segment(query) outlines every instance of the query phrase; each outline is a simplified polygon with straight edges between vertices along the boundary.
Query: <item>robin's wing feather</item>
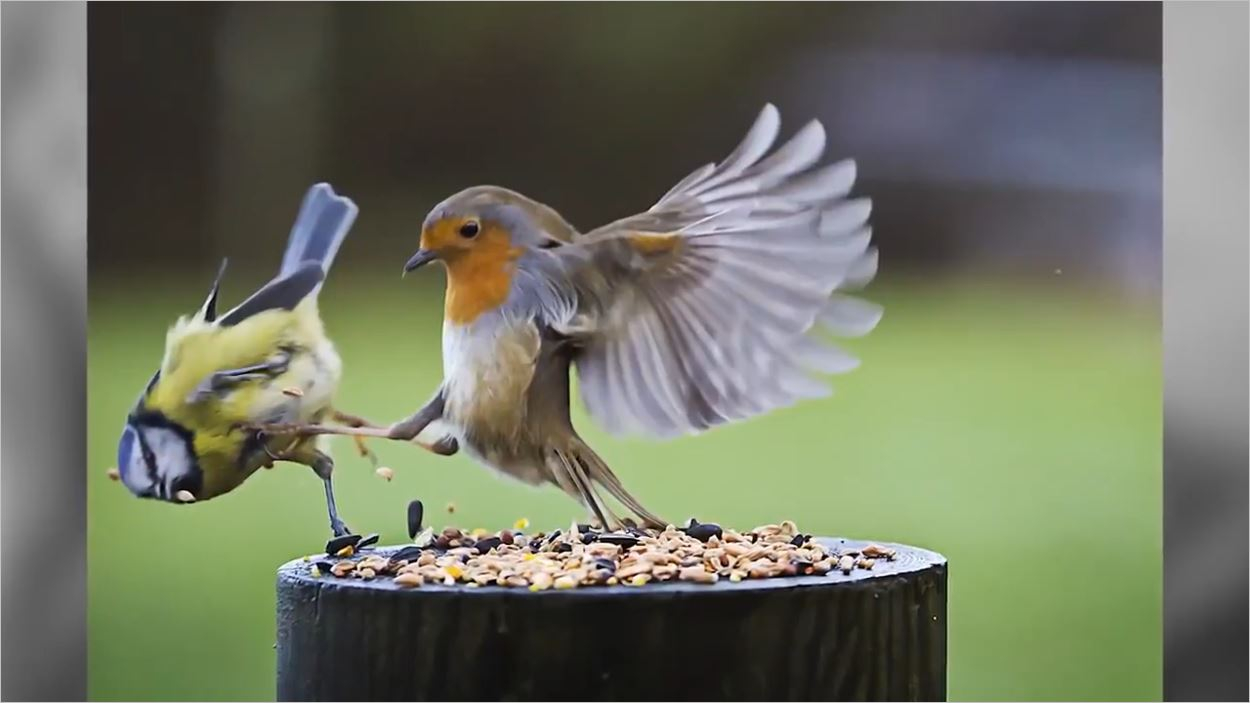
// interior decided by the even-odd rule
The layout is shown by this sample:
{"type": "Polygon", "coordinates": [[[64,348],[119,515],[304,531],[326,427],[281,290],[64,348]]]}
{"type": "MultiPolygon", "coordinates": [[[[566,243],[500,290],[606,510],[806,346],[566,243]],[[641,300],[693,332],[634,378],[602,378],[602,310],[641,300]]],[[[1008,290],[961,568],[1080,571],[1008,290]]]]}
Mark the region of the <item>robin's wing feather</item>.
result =
{"type": "Polygon", "coordinates": [[[559,262],[574,304],[559,306],[566,311],[562,330],[578,339],[581,349],[576,360],[583,400],[594,418],[614,434],[642,433],[663,437],[699,431],[724,422],[743,419],[829,392],[828,386],[812,374],[845,372],[857,366],[856,360],[813,333],[816,328],[845,337],[870,332],[881,316],[881,307],[834,291],[862,286],[874,277],[877,259],[866,223],[872,207],[867,199],[846,199],[855,179],[854,162],[844,161],[812,170],[824,151],[825,133],[818,122],[811,122],[765,159],[780,127],[776,108],[766,107],[740,145],[723,163],[698,168],[648,211],[592,231],[551,253],[559,262]]]}

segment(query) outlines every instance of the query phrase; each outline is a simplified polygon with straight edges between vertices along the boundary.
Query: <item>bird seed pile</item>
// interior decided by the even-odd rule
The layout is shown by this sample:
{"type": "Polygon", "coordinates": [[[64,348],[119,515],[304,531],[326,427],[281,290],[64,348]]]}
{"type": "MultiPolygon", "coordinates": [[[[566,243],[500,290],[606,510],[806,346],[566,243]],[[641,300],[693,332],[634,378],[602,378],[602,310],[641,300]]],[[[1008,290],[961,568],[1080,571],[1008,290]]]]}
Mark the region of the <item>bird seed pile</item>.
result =
{"type": "Polygon", "coordinates": [[[306,557],[312,576],[371,580],[390,577],[397,586],[411,588],[429,584],[526,588],[532,591],[615,585],[642,586],[649,583],[681,581],[703,584],[789,576],[850,574],[855,569],[872,569],[878,559],[894,560],[893,550],[871,545],[860,550],[833,551],[799,531],[793,522],[762,526],[744,533],[693,520],[684,528],[669,526],[662,530],[629,527],[621,531],[603,531],[591,525],[572,524],[568,530],[528,535],[518,529],[491,533],[482,529],[468,533],[451,526],[436,534],[429,528],[416,537],[414,544],[386,556],[368,550],[376,535],[362,539],[352,534],[329,542],[326,553],[339,559],[306,557]]]}

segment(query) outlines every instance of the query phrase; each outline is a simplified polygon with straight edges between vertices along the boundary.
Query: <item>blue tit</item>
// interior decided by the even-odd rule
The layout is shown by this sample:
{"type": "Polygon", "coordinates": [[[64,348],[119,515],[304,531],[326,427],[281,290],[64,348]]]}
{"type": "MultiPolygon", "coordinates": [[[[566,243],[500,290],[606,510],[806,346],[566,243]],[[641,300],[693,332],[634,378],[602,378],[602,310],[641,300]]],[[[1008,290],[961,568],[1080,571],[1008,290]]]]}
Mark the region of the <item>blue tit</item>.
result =
{"type": "Polygon", "coordinates": [[[228,313],[217,315],[218,290],[226,267],[224,260],[205,302],[194,315],[182,317],[168,330],[163,361],[128,414],[117,451],[120,478],[135,496],[179,503],[207,500],[234,490],[258,469],[282,460],[310,466],[323,481],[331,528],[336,536],[350,534],[336,510],[331,481],[333,461],[315,437],[279,437],[258,432],[257,425],[273,423],[303,423],[333,420],[361,427],[369,423],[334,409],[334,398],[341,379],[341,360],[325,330],[318,310],[318,293],[331,264],[357,216],[357,205],[324,183],[313,186],[304,197],[277,276],[228,313]]]}

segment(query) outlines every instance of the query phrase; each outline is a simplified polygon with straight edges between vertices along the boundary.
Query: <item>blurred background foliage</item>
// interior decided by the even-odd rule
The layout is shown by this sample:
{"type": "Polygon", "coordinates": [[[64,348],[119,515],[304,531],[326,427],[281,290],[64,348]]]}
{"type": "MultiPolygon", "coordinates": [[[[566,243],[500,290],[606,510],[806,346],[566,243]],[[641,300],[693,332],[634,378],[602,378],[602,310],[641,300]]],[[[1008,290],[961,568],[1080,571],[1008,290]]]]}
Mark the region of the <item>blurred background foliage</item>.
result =
{"type": "MultiPolygon", "coordinates": [[[[829,128],[828,159],[854,156],[861,167],[857,192],[872,196],[882,272],[866,294],[888,310],[876,333],[846,345],[865,365],[835,382],[836,396],[702,436],[661,444],[612,440],[577,412],[575,422],[641,498],[667,516],[696,516],[743,527],[790,518],[811,532],[916,543],[951,558],[950,695],[952,699],[1148,699],[1160,696],[1160,9],[1138,3],[562,4],[114,3],[89,7],[89,570],[90,692],[97,699],[263,699],[273,697],[273,570],[281,561],[315,551],[325,532],[319,482],[298,466],[266,472],[224,499],[186,508],[141,502],[104,478],[124,414],[160,359],[165,326],[200,302],[221,257],[232,260],[222,299],[237,302],[272,273],[304,188],[321,179],[357,200],[362,212],[322,296],[325,319],[346,360],[343,407],[385,422],[422,403],[440,377],[441,273],[398,279],[427,209],[449,193],[477,182],[509,186],[552,205],[583,229],[644,209],[695,166],[727,155],[766,100],[780,106],[785,135],[815,116],[829,128]]],[[[524,515],[548,530],[580,513],[562,494],[507,483],[461,457],[439,459],[405,447],[375,447],[398,476],[385,484],[346,445],[338,448],[340,504],[352,528],[403,541],[406,501],[421,496],[433,522],[499,528],[524,515]]]]}

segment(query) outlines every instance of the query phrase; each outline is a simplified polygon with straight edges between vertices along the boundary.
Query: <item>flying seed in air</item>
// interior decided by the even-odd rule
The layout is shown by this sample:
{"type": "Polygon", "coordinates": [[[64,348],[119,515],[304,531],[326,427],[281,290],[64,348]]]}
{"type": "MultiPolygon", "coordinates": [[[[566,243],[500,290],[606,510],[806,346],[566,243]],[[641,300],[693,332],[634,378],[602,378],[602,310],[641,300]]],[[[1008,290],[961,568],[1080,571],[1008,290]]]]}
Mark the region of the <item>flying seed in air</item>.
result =
{"type": "Polygon", "coordinates": [[[119,470],[115,467],[111,467],[107,470],[106,474],[109,479],[113,481],[119,481],[121,477],[119,470]]]}
{"type": "Polygon", "coordinates": [[[449,502],[446,506],[446,512],[450,514],[454,514],[456,510],[456,506],[454,502],[449,502]]]}
{"type": "Polygon", "coordinates": [[[381,466],[376,469],[374,473],[388,482],[393,480],[395,473],[390,467],[381,466]]]}

